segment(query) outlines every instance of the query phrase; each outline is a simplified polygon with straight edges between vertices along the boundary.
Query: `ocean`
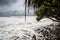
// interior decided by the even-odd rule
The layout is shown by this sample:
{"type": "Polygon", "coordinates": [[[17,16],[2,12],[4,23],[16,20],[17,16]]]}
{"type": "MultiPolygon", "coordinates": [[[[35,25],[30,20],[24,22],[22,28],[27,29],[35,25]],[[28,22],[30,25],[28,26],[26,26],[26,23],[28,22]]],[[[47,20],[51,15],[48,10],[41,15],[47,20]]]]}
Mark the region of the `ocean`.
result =
{"type": "Polygon", "coordinates": [[[52,20],[51,20],[47,18],[45,18],[38,22],[36,20],[36,16],[27,16],[26,21],[25,23],[25,17],[23,16],[19,16],[21,17],[0,17],[0,40],[32,40],[33,38],[32,39],[33,35],[36,35],[37,40],[40,38],[37,36],[42,34],[38,34],[38,32],[34,30],[41,29],[42,29],[42,28],[53,23],[52,20]]]}

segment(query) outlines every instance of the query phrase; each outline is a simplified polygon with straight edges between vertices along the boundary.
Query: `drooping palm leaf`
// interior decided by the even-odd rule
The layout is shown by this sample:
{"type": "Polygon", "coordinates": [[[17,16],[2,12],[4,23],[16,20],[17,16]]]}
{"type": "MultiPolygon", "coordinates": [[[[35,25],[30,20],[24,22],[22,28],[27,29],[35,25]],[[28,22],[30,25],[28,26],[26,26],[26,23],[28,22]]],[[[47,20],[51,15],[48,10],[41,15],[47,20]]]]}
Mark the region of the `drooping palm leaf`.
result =
{"type": "Polygon", "coordinates": [[[27,4],[27,0],[25,0],[25,22],[26,20],[26,10],[27,4]]]}

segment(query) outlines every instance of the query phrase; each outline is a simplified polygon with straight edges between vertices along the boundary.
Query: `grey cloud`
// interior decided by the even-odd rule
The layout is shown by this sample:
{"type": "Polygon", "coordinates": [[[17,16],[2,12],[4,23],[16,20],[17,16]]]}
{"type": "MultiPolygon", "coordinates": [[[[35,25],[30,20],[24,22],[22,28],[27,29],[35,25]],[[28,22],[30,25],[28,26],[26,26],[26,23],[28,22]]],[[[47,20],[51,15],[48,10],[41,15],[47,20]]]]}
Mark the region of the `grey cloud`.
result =
{"type": "MultiPolygon", "coordinates": [[[[3,16],[1,17],[6,16],[24,16],[25,14],[24,8],[25,10],[23,3],[24,5],[24,0],[0,0],[0,17],[3,16]],[[9,5],[10,4],[12,5],[9,5]]],[[[33,15],[34,15],[33,12],[28,13],[30,14],[27,13],[27,15],[30,15],[28,16],[33,15]]],[[[31,11],[32,11],[32,10],[31,9],[31,11]]]]}
{"type": "MultiPolygon", "coordinates": [[[[24,16],[25,14],[25,12],[24,11],[20,11],[14,10],[16,11],[12,11],[4,12],[0,12],[0,17],[4,17],[15,16],[24,16]]],[[[27,12],[27,16],[31,16],[35,15],[31,12],[28,14],[27,12]]]]}
{"type": "Polygon", "coordinates": [[[7,12],[0,12],[0,17],[4,17],[13,16],[19,16],[24,15],[24,12],[14,11],[9,11],[7,12]]]}
{"type": "Polygon", "coordinates": [[[5,5],[13,3],[14,3],[18,0],[0,0],[0,5],[5,5]]]}

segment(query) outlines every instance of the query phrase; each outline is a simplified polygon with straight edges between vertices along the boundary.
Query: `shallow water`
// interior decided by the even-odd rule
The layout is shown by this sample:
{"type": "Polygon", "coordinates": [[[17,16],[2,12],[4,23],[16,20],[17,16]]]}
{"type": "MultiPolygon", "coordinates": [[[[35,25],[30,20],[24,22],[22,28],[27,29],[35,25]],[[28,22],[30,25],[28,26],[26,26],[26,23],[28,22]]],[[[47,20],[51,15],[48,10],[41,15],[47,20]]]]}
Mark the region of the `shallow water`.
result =
{"type": "Polygon", "coordinates": [[[49,25],[53,23],[50,19],[46,18],[42,19],[41,21],[37,22],[35,18],[37,17],[33,16],[27,16],[26,23],[25,20],[24,16],[20,16],[22,17],[0,17],[0,40],[32,40],[33,35],[36,35],[37,39],[38,40],[40,38],[37,36],[42,34],[38,34],[35,30],[39,29],[37,28],[41,29],[45,26],[49,25]]]}

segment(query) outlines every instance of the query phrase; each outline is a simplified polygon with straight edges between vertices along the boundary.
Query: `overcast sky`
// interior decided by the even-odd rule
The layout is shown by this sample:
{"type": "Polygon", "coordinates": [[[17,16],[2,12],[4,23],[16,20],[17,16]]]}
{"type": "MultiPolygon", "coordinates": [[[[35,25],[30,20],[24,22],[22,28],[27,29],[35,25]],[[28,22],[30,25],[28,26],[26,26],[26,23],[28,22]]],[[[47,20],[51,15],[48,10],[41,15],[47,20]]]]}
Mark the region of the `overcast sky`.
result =
{"type": "MultiPolygon", "coordinates": [[[[9,16],[13,15],[11,16],[16,15],[14,16],[24,15],[25,14],[24,10],[25,10],[24,4],[24,0],[0,0],[0,16],[7,16],[11,15],[9,16]]],[[[30,9],[30,14],[28,15],[33,15],[33,11],[31,10],[30,9]]],[[[28,13],[27,12],[27,14],[28,14],[28,13]]]]}

